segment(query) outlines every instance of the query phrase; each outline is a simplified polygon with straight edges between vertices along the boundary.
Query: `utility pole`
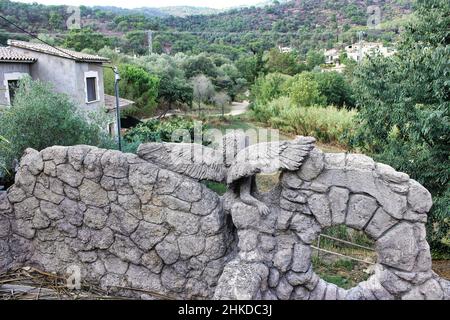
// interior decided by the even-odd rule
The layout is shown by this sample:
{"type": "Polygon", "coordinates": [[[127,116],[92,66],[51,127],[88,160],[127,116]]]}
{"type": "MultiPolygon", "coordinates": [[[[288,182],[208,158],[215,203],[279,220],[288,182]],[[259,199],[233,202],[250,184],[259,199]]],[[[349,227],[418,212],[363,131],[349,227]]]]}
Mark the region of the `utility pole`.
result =
{"type": "Polygon", "coordinates": [[[359,31],[361,32],[358,32],[359,44],[358,54],[359,58],[358,63],[361,63],[363,58],[363,52],[362,47],[363,35],[364,35],[363,31],[359,31]]]}
{"type": "Polygon", "coordinates": [[[153,32],[152,30],[148,30],[147,33],[148,40],[149,52],[150,56],[153,52],[153,32]]]}
{"type": "Polygon", "coordinates": [[[115,65],[114,69],[115,79],[115,87],[116,107],[116,115],[117,131],[118,147],[120,151],[122,151],[121,130],[121,122],[120,111],[119,90],[119,81],[121,80],[119,72],[117,67],[115,65]]]}

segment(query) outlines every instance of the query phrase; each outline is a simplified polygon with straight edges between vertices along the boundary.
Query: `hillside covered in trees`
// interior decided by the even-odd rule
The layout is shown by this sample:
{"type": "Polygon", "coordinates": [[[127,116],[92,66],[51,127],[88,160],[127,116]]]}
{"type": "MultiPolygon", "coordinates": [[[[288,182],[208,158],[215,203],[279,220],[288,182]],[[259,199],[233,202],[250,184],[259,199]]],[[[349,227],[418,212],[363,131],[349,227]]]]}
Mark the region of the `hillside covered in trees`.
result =
{"type": "MultiPolygon", "coordinates": [[[[184,7],[154,9],[146,8],[129,10],[112,7],[89,7],[81,6],[82,32],[99,33],[96,37],[100,44],[105,43],[112,46],[123,47],[123,50],[140,54],[144,53],[147,47],[145,30],[155,31],[154,46],[155,52],[160,53],[169,46],[171,52],[224,52],[223,46],[230,46],[252,52],[268,49],[277,45],[290,46],[305,54],[311,49],[331,48],[337,44],[349,44],[356,40],[358,31],[365,31],[368,40],[381,40],[389,43],[396,40],[400,29],[411,11],[411,0],[386,0],[382,1],[350,0],[330,1],[305,0],[299,1],[275,2],[271,5],[246,7],[208,15],[198,15],[211,11],[184,7]],[[381,20],[382,24],[380,29],[368,30],[367,25],[368,14],[367,7],[373,4],[380,6],[382,15],[381,20]]],[[[71,14],[65,6],[46,6],[35,3],[27,4],[12,2],[8,0],[0,0],[0,13],[23,28],[36,34],[45,34],[57,40],[63,40],[68,32],[66,22],[71,14]]],[[[15,27],[1,23],[0,42],[4,42],[7,37],[24,37],[15,27]]],[[[224,48],[230,53],[235,50],[224,48]]]]}

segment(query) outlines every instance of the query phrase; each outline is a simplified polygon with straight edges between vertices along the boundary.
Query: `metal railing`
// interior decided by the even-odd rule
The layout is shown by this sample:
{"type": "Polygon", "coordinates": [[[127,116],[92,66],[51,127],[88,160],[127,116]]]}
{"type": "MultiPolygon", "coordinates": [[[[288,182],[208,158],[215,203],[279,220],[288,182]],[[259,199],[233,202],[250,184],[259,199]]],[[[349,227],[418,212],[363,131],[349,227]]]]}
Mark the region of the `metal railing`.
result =
{"type": "Polygon", "coordinates": [[[320,257],[321,252],[341,257],[348,258],[347,259],[372,265],[376,265],[373,262],[360,259],[340,253],[320,248],[321,243],[321,239],[324,238],[337,242],[344,243],[351,246],[356,247],[373,252],[377,252],[374,249],[366,246],[361,245],[337,238],[329,236],[324,234],[320,234],[318,238],[317,248],[316,246],[310,246],[314,249],[317,250],[317,257],[321,258],[320,257]]]}

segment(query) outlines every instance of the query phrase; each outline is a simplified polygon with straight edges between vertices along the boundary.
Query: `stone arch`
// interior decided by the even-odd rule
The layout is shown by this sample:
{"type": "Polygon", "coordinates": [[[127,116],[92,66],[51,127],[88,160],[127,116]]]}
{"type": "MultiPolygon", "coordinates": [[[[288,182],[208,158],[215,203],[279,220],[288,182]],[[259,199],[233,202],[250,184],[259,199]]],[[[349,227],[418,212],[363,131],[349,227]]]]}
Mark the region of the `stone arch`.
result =
{"type": "MultiPolygon", "coordinates": [[[[326,154],[315,148],[298,172],[285,172],[274,191],[256,196],[270,206],[271,214],[262,218],[257,209],[244,204],[230,191],[221,198],[199,182],[149,163],[135,155],[85,146],[47,148],[40,152],[30,149],[24,153],[14,185],[6,193],[0,194],[0,272],[18,266],[37,265],[48,271],[62,273],[70,266],[79,265],[85,279],[106,288],[125,286],[182,298],[263,299],[450,299],[450,284],[432,272],[430,251],[426,239],[425,225],[432,202],[429,192],[408,176],[362,155],[340,154],[326,154]],[[311,264],[311,244],[324,227],[342,224],[364,231],[376,241],[379,257],[375,275],[348,291],[328,283],[315,274],[311,264]]],[[[141,292],[130,291],[127,295],[141,297],[141,292]]]]}
{"type": "Polygon", "coordinates": [[[377,163],[367,156],[352,154],[325,154],[316,148],[298,172],[284,172],[278,190],[260,197],[267,203],[271,203],[272,214],[266,218],[261,218],[256,210],[239,203],[234,205],[231,211],[238,233],[239,241],[238,245],[239,255],[232,263],[232,267],[226,267],[216,291],[216,298],[240,298],[232,294],[238,292],[245,298],[318,300],[389,299],[449,299],[449,282],[441,279],[432,271],[430,249],[426,239],[425,225],[432,202],[430,193],[406,174],[397,172],[389,166],[377,163]],[[370,279],[349,290],[345,290],[323,280],[314,273],[311,261],[311,245],[323,228],[342,225],[364,232],[375,241],[378,257],[375,273],[370,279]],[[240,290],[231,290],[226,283],[230,278],[232,283],[244,283],[251,284],[240,290]]]}

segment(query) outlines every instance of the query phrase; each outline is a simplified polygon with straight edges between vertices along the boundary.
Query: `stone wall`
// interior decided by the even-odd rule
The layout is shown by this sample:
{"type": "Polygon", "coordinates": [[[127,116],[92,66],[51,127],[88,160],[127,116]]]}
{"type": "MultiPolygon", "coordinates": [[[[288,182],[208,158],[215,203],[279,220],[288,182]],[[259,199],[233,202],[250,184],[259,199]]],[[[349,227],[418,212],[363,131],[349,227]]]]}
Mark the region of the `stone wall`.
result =
{"type": "Polygon", "coordinates": [[[226,266],[215,294],[215,299],[274,299],[325,300],[418,299],[450,299],[450,282],[441,279],[432,271],[430,249],[426,239],[425,225],[432,202],[430,193],[406,174],[400,173],[363,155],[339,154],[325,154],[316,148],[299,172],[287,172],[282,176],[281,185],[270,193],[259,197],[267,204],[271,203],[271,214],[265,218],[260,216],[257,210],[234,200],[228,200],[225,206],[230,208],[234,224],[238,230],[238,256],[226,266]],[[375,273],[370,279],[349,290],[345,290],[325,281],[315,274],[311,262],[312,244],[324,228],[339,225],[345,225],[354,229],[363,231],[376,242],[378,257],[375,273]]]}
{"type": "Polygon", "coordinates": [[[230,191],[222,198],[197,181],[157,167],[134,155],[84,146],[54,147],[38,152],[29,148],[22,159],[15,183],[6,194],[0,194],[0,272],[25,265],[34,265],[46,271],[64,274],[74,266],[81,268],[82,280],[99,285],[113,294],[122,294],[137,298],[149,297],[142,292],[123,288],[143,289],[175,298],[200,299],[208,298],[231,299],[450,299],[450,284],[432,272],[430,251],[425,236],[425,225],[432,202],[429,192],[407,176],[362,155],[326,154],[317,149],[312,152],[300,171],[283,173],[280,185],[271,192],[257,196],[271,207],[271,215],[262,218],[257,210],[244,204],[230,191]],[[318,278],[311,265],[312,243],[324,228],[341,224],[363,231],[375,241],[379,259],[373,276],[353,289],[345,290],[318,278]]]}
{"type": "Polygon", "coordinates": [[[118,293],[140,297],[143,292],[119,290],[125,288],[144,289],[172,297],[201,299],[211,297],[234,242],[233,230],[223,214],[222,203],[217,195],[202,184],[177,174],[160,169],[132,155],[85,146],[71,147],[53,147],[39,152],[29,149],[25,152],[14,185],[0,201],[0,270],[23,265],[35,265],[46,271],[65,274],[68,268],[79,266],[83,280],[99,285],[112,293],[118,293]]]}

